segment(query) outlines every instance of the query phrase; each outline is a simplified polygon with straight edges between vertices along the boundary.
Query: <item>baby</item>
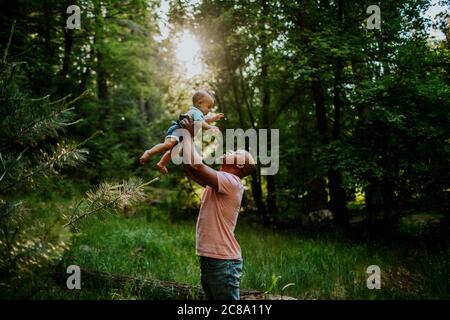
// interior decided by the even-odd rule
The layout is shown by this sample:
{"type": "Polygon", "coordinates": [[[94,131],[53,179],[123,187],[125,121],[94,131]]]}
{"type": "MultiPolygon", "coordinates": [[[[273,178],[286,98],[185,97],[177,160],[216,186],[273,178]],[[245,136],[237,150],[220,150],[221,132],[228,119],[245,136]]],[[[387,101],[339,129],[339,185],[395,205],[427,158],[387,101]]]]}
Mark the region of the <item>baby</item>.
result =
{"type": "Polygon", "coordinates": [[[164,143],[161,143],[156,145],[150,149],[145,151],[139,160],[139,165],[144,165],[153,156],[161,153],[165,153],[156,166],[159,171],[164,174],[168,173],[166,166],[171,161],[171,150],[180,140],[181,136],[174,131],[180,128],[179,121],[186,117],[191,117],[193,121],[202,121],[202,130],[220,130],[215,126],[208,124],[224,117],[224,114],[221,113],[214,115],[207,116],[214,104],[214,97],[205,89],[197,91],[193,96],[192,101],[193,105],[188,112],[180,116],[180,120],[174,121],[167,131],[164,143]]]}

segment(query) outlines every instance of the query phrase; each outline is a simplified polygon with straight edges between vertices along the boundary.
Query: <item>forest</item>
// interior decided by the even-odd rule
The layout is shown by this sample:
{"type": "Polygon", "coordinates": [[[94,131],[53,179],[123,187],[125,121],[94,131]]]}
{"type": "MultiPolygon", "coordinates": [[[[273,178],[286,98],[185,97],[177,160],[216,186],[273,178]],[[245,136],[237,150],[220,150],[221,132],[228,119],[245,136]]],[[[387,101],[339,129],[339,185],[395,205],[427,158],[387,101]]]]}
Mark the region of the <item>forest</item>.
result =
{"type": "MultiPolygon", "coordinates": [[[[191,106],[194,92],[205,87],[214,97],[213,112],[226,115],[215,123],[223,134],[231,129],[278,131],[277,171],[266,175],[264,162],[257,161],[255,171],[243,180],[244,194],[235,233],[241,247],[244,263],[240,294],[249,299],[450,299],[450,7],[449,1],[423,0],[374,1],[315,0],[57,0],[0,0],[0,299],[202,299],[199,263],[195,251],[197,221],[203,188],[188,178],[182,166],[170,162],[167,175],[155,170],[156,158],[141,166],[138,161],[144,151],[163,141],[168,126],[191,106]],[[81,271],[81,288],[68,288],[69,266],[78,266],[81,271]],[[370,265],[380,271],[380,287],[369,286],[370,265]]],[[[276,143],[269,139],[268,150],[276,143]]]]}

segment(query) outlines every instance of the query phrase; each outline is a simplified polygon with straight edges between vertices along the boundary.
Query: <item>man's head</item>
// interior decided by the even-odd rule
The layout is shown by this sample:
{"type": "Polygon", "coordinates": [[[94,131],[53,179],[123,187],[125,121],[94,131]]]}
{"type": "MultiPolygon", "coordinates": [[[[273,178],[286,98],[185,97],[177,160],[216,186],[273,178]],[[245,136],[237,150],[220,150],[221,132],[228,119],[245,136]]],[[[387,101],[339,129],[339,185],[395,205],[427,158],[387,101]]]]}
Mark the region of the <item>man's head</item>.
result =
{"type": "Polygon", "coordinates": [[[239,150],[237,151],[227,152],[222,158],[222,165],[220,171],[232,173],[242,178],[243,178],[251,174],[255,169],[255,161],[251,154],[244,150],[239,150]]]}
{"type": "Polygon", "coordinates": [[[211,110],[214,105],[214,100],[213,96],[208,90],[204,89],[199,89],[201,90],[196,91],[192,98],[192,102],[194,106],[198,108],[204,115],[207,115],[211,110]]]}

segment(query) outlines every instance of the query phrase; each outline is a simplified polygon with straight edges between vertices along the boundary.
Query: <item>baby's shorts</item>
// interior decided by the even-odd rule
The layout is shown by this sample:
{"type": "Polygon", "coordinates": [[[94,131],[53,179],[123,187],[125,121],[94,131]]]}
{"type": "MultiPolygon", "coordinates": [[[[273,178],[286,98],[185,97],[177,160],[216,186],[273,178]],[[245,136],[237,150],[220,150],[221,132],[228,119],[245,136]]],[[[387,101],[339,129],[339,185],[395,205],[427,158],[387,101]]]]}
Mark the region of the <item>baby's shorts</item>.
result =
{"type": "Polygon", "coordinates": [[[187,115],[180,115],[179,120],[175,121],[172,121],[172,123],[170,127],[168,128],[165,139],[171,138],[176,140],[177,142],[181,142],[183,138],[183,137],[180,131],[176,131],[177,129],[181,129],[180,122],[182,120],[190,117],[187,115]]]}

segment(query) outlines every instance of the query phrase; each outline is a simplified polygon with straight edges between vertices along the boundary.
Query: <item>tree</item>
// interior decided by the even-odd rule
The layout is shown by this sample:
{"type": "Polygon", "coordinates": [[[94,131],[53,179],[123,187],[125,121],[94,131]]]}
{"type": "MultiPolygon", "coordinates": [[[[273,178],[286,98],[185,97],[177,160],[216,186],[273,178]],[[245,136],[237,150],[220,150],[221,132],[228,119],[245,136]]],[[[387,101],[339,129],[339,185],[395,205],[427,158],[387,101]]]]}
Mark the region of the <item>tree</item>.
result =
{"type": "MultiPolygon", "coordinates": [[[[354,195],[355,190],[362,188],[366,202],[366,210],[372,219],[379,200],[386,217],[392,216],[393,210],[397,210],[397,181],[401,171],[397,152],[390,153],[382,147],[390,141],[396,146],[398,131],[380,125],[380,130],[371,125],[372,117],[379,113],[371,106],[383,104],[387,110],[395,106],[381,91],[375,101],[367,97],[372,97],[375,89],[386,90],[388,86],[379,84],[395,74],[396,80],[403,83],[406,73],[398,69],[403,60],[400,55],[414,51],[416,46],[405,49],[413,43],[420,43],[426,55],[414,57],[419,65],[427,60],[426,27],[422,13],[430,6],[429,1],[405,1],[382,4],[383,22],[381,30],[367,30],[365,23],[368,1],[352,5],[340,0],[328,2],[302,1],[223,2],[209,0],[196,6],[191,24],[195,31],[202,38],[205,62],[216,75],[213,82],[221,105],[228,114],[230,127],[281,128],[282,164],[278,176],[260,180],[258,172],[252,177],[252,193],[260,214],[275,214],[275,207],[282,207],[284,212],[292,210],[308,212],[329,207],[333,212],[337,225],[346,228],[350,217],[346,204],[354,195]],[[360,157],[371,154],[370,141],[379,134],[380,154],[366,162],[360,157]],[[411,30],[411,37],[404,37],[405,30],[411,30]],[[361,127],[366,128],[362,136],[361,127]]],[[[399,150],[404,158],[412,149],[399,150]]],[[[399,97],[407,98],[406,92],[395,92],[399,97]]],[[[410,201],[412,194],[404,195],[405,203],[410,201]]],[[[435,64],[435,73],[440,74],[435,64]]],[[[419,136],[412,135],[414,141],[419,136]]]]}
{"type": "Polygon", "coordinates": [[[48,96],[33,99],[26,91],[27,82],[21,80],[23,62],[7,62],[8,52],[14,30],[14,24],[0,64],[0,99],[1,103],[0,114],[1,123],[0,128],[0,257],[0,284],[7,285],[4,281],[13,279],[20,280],[34,269],[38,269],[59,258],[67,246],[67,233],[61,232],[57,220],[45,225],[31,218],[26,204],[17,197],[25,191],[41,187],[49,176],[57,174],[66,168],[74,166],[86,160],[87,150],[81,148],[77,143],[63,138],[62,134],[65,128],[75,123],[73,110],[70,106],[76,100],[62,99],[52,102],[48,96]]]}

